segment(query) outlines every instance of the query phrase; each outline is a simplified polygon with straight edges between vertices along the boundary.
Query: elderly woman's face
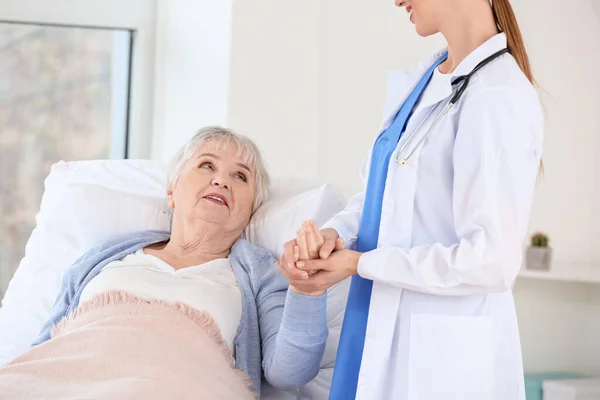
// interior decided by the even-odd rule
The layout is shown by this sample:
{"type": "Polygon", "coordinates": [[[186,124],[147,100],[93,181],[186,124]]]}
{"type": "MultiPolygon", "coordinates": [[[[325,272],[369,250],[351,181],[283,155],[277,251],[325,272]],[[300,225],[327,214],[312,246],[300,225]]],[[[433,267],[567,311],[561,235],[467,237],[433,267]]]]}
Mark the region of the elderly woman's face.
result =
{"type": "Polygon", "coordinates": [[[189,223],[194,224],[200,221],[221,225],[226,232],[241,232],[246,226],[251,216],[256,189],[254,165],[245,165],[243,160],[237,156],[237,145],[225,146],[219,146],[209,141],[202,144],[185,164],[177,181],[172,189],[168,192],[169,205],[175,209],[175,213],[189,223]]]}

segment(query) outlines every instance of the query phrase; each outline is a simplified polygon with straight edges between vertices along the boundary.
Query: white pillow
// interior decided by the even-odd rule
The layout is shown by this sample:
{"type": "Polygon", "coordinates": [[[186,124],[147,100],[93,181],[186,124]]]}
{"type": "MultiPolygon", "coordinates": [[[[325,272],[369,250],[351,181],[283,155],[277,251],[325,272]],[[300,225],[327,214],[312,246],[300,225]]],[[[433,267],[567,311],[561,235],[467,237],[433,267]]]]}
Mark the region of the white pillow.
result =
{"type": "Polygon", "coordinates": [[[5,363],[28,348],[39,333],[42,325],[47,320],[60,288],[63,271],[88,249],[102,242],[110,236],[150,229],[170,229],[170,215],[164,195],[164,173],[156,163],[142,160],[126,160],[128,161],[60,162],[54,165],[45,181],[45,189],[34,229],[26,246],[25,255],[9,285],[0,309],[0,364],[5,363]]]}
{"type": "MultiPolygon", "coordinates": [[[[339,189],[327,184],[304,191],[290,197],[286,197],[281,192],[270,195],[270,200],[256,211],[243,235],[247,239],[251,242],[259,245],[266,249],[277,258],[281,253],[286,242],[296,237],[297,232],[304,220],[312,219],[320,226],[324,224],[334,215],[345,206],[345,200],[339,189]]],[[[290,186],[292,193],[294,189],[290,186]]],[[[275,188],[273,192],[279,189],[275,188]]]]}
{"type": "MultiPolygon", "coordinates": [[[[65,269],[87,250],[112,236],[143,230],[170,230],[170,215],[165,194],[165,171],[159,163],[147,160],[100,160],[101,161],[61,162],[55,164],[45,182],[45,190],[36,220],[36,226],[26,246],[26,253],[10,283],[0,309],[0,365],[26,350],[37,336],[43,324],[48,318],[54,301],[60,289],[61,277],[65,269]]],[[[256,212],[244,234],[252,242],[267,249],[277,258],[285,241],[294,237],[303,220],[311,219],[322,224],[342,209],[346,201],[340,190],[328,184],[319,185],[314,182],[286,180],[273,182],[269,201],[256,212]]],[[[328,299],[328,316],[330,336],[323,362],[324,367],[332,368],[348,289],[342,284],[330,291],[328,299]]],[[[326,373],[306,386],[309,391],[328,385],[326,373]]],[[[321,390],[323,398],[327,394],[321,390]]]]}

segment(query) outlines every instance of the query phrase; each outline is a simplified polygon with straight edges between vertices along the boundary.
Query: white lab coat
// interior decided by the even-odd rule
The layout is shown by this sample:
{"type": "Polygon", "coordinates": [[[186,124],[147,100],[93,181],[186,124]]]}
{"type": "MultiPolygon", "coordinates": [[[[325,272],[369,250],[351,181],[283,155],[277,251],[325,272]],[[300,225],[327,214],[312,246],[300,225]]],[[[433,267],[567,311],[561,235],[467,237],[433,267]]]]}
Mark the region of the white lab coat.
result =
{"type": "MultiPolygon", "coordinates": [[[[522,73],[511,54],[504,54],[477,72],[461,99],[405,164],[400,166],[393,153],[389,166],[383,202],[378,249],[362,254],[357,273],[374,281],[371,300],[366,339],[358,385],[357,400],[521,400],[525,398],[519,333],[511,288],[521,266],[522,252],[542,150],[543,116],[537,92],[522,73]]],[[[436,71],[413,115],[395,152],[433,106],[447,103],[452,92],[451,78],[469,73],[481,60],[506,47],[506,35],[500,32],[468,56],[450,76],[436,71]]],[[[441,52],[408,73],[393,73],[390,78],[385,116],[380,132],[389,126],[399,108],[427,68],[440,56],[441,52]]],[[[353,197],[345,209],[325,225],[336,229],[349,246],[356,240],[365,195],[361,193],[353,197]]],[[[368,156],[361,174],[366,185],[370,160],[368,156]]],[[[433,111],[419,134],[424,134],[437,112],[433,111]]]]}

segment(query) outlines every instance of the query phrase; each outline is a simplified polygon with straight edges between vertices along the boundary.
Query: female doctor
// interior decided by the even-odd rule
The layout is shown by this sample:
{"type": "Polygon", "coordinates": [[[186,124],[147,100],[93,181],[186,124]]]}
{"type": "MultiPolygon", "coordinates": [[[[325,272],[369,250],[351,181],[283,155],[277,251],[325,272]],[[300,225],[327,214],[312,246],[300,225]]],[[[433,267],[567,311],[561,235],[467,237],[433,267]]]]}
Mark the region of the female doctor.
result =
{"type": "Polygon", "coordinates": [[[521,351],[516,314],[511,289],[519,270],[535,183],[541,160],[543,117],[524,44],[509,0],[440,0],[396,0],[396,6],[406,8],[419,36],[427,36],[440,32],[448,42],[447,48],[421,63],[412,72],[394,75],[388,85],[386,115],[362,171],[366,190],[352,198],[347,207],[316,233],[306,223],[296,239],[287,243],[279,266],[283,274],[293,278],[292,290],[317,295],[346,277],[352,278],[330,395],[332,400],[520,400],[525,399],[521,351]]]}

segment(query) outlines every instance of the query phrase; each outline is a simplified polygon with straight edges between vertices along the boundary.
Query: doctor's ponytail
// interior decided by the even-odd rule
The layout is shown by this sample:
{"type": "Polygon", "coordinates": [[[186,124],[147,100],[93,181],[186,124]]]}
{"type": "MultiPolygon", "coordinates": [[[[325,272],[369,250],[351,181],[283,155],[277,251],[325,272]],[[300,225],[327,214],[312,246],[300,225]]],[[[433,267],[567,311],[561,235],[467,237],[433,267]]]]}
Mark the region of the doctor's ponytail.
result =
{"type": "Polygon", "coordinates": [[[530,65],[529,59],[518,23],[509,0],[492,0],[492,6],[494,17],[498,26],[507,36],[508,47],[511,53],[517,62],[520,68],[532,84],[534,84],[534,80],[530,65]]]}

